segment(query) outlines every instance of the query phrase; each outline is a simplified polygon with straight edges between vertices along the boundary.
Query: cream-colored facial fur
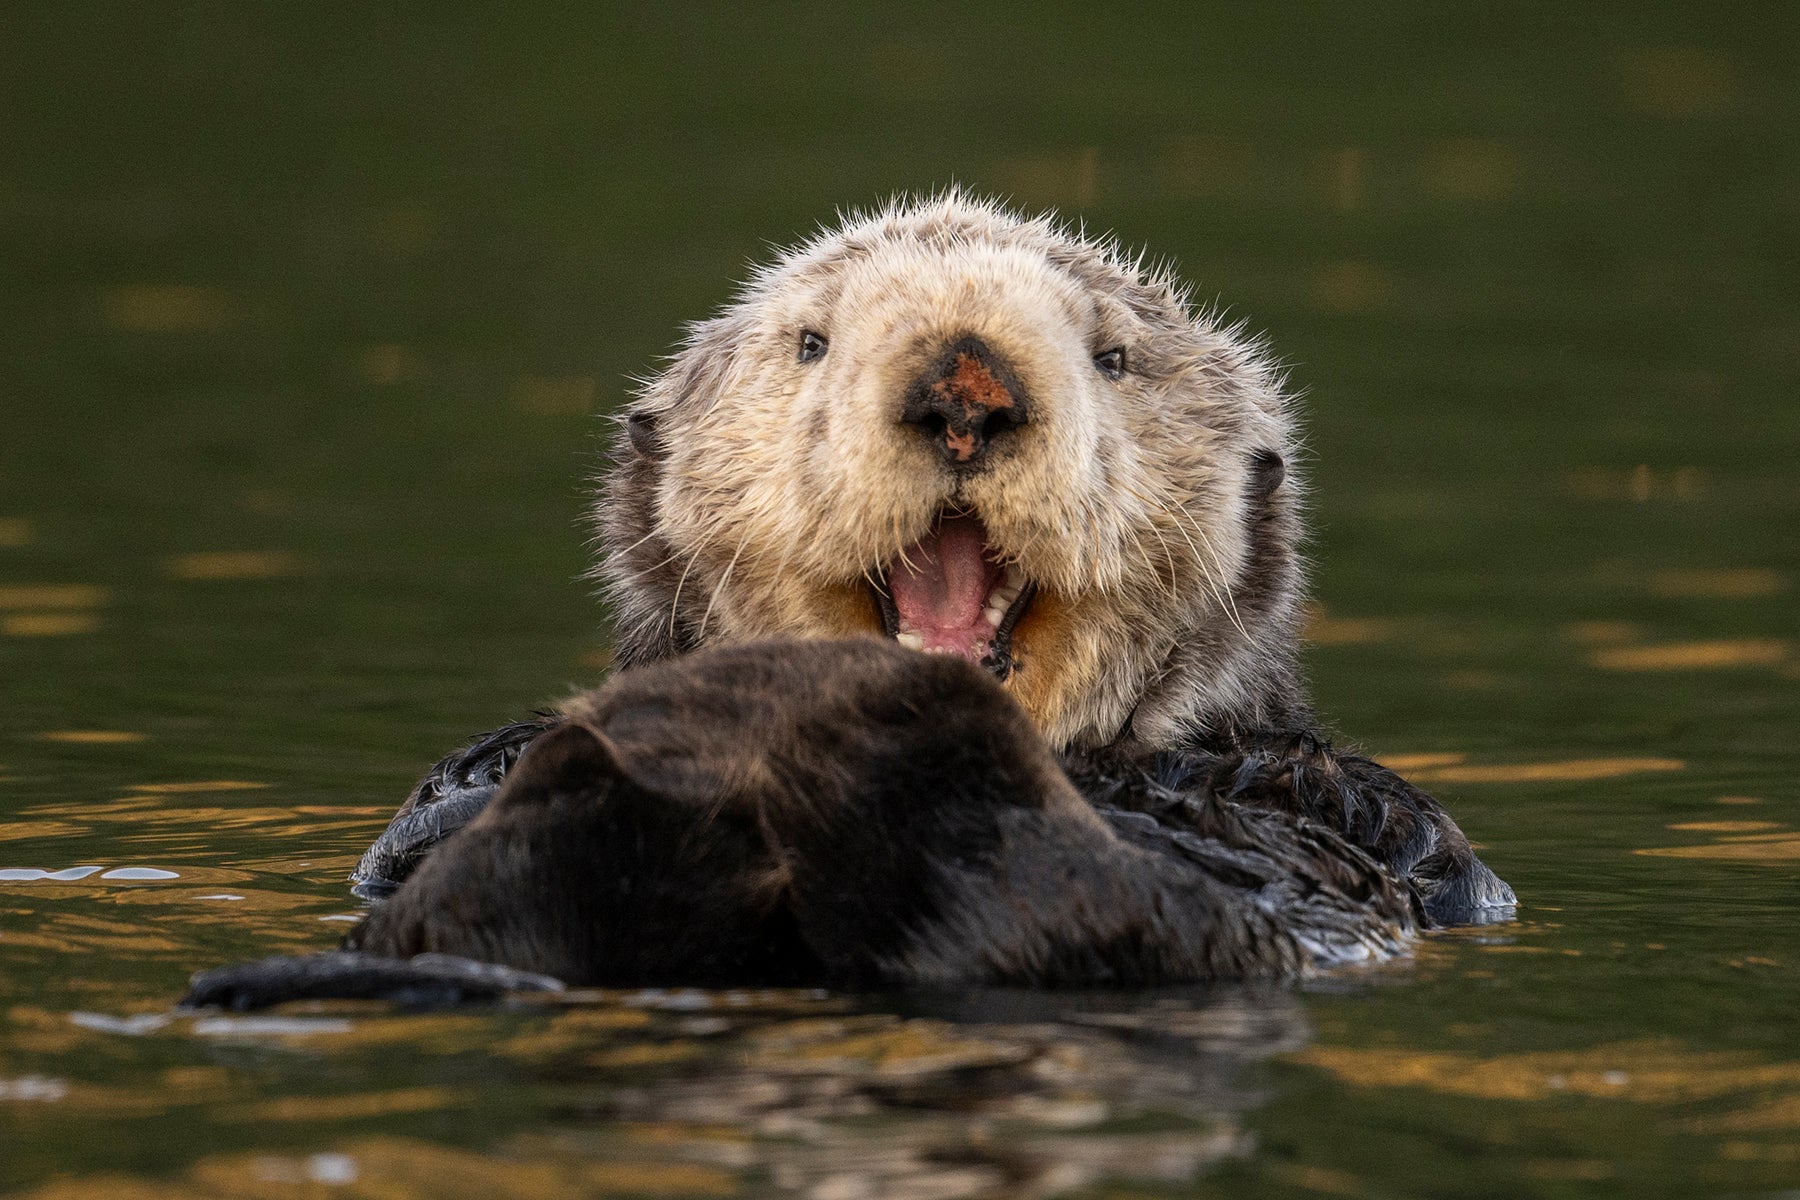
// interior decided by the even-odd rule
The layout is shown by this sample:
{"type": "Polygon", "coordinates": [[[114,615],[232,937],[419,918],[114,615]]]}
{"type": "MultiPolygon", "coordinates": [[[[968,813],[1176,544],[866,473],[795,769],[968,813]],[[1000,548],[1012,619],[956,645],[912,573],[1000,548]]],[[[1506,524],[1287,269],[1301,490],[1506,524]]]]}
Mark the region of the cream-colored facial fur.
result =
{"type": "Polygon", "coordinates": [[[621,665],[661,658],[705,643],[775,636],[826,637],[883,632],[870,585],[946,511],[972,511],[985,524],[991,549],[1036,583],[1038,595],[1014,629],[1012,689],[1054,746],[1092,748],[1118,742],[1168,749],[1223,731],[1285,724],[1303,708],[1293,660],[1300,589],[1291,421],[1274,371],[1255,345],[1189,308],[1178,285],[1121,254],[1116,246],[952,192],[848,220],[761,269],[724,313],[695,327],[673,360],[633,404],[597,509],[604,558],[597,569],[615,609],[621,665]],[[1031,401],[1030,418],[980,470],[960,473],[899,417],[906,391],[949,344],[975,336],[1007,363],[1031,401]],[[824,356],[806,363],[797,351],[806,330],[829,340],[824,356]],[[1126,373],[1113,380],[1094,360],[1123,347],[1126,373]]]}

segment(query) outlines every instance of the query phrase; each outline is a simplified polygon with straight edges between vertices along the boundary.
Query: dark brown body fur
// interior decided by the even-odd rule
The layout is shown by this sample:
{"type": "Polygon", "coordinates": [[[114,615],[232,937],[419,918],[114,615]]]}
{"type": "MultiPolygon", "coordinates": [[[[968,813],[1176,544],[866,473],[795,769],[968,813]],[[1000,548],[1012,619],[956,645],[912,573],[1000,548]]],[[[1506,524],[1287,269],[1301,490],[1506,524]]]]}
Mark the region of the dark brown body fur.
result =
{"type": "MultiPolygon", "coordinates": [[[[1326,828],[1280,813],[1093,773],[1108,799],[1093,805],[1074,787],[1018,705],[983,671],[958,659],[917,654],[870,638],[838,642],[764,643],[712,649],[621,676],[571,705],[566,720],[538,736],[484,811],[437,850],[345,942],[382,961],[442,953],[548,975],[572,984],[835,984],[839,985],[1132,983],[1299,974],[1315,966],[1397,953],[1420,922],[1408,885],[1326,828]]],[[[278,960],[199,981],[194,1002],[242,1004],[249,995],[280,996],[278,960]]],[[[345,993],[381,993],[358,978],[355,956],[341,956],[345,993]]]]}

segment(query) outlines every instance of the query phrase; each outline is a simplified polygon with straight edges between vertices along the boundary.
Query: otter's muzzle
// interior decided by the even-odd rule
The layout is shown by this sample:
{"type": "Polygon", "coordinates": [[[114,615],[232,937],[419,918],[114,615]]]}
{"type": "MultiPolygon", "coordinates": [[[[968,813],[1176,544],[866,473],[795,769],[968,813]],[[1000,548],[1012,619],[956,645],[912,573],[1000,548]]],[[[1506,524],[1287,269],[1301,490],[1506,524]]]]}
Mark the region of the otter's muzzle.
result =
{"type": "Polygon", "coordinates": [[[995,443],[1029,421],[1026,394],[1004,362],[977,337],[965,337],[949,345],[936,362],[909,388],[900,418],[933,445],[953,468],[970,469],[981,463],[995,443]]]}

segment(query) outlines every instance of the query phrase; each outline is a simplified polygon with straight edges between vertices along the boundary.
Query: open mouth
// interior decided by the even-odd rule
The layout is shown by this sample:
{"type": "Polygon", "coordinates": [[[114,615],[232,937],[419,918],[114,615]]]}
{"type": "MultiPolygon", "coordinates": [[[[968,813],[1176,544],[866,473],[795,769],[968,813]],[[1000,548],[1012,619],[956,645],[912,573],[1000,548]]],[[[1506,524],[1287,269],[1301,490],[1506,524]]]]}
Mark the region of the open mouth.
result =
{"type": "Polygon", "coordinates": [[[958,655],[985,667],[1004,680],[1015,669],[1011,652],[1012,632],[1035,595],[1035,586],[1019,567],[1002,562],[988,544],[986,527],[971,513],[945,513],[930,532],[895,558],[873,590],[888,635],[904,646],[926,652],[958,655]]]}

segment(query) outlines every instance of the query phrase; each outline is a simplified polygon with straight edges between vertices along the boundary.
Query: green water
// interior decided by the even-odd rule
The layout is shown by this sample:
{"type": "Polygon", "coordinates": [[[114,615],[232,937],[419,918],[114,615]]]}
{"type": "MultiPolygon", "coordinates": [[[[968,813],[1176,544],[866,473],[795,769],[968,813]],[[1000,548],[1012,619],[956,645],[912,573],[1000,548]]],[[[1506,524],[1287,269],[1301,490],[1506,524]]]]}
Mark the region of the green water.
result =
{"type": "Polygon", "coordinates": [[[12,6],[0,19],[0,871],[151,867],[175,878],[0,879],[0,1192],[38,1197],[724,1195],[1771,1196],[1800,1194],[1800,467],[1800,16],[1770,5],[1432,5],[960,9],[702,8],[612,17],[493,8],[383,16],[297,6],[12,6]],[[1525,902],[1518,925],[1431,941],[1413,963],[1290,991],[923,997],[643,994],[499,1015],[297,1012],[278,1024],[166,1016],[191,969],[333,943],[354,911],[343,876],[424,764],[454,743],[602,675],[605,620],[583,585],[582,477],[597,461],[601,412],[761,254],[851,204],[953,180],[1081,217],[1178,260],[1198,291],[1269,333],[1307,396],[1321,613],[1309,659],[1322,705],[1341,729],[1439,791],[1525,902]]]}

